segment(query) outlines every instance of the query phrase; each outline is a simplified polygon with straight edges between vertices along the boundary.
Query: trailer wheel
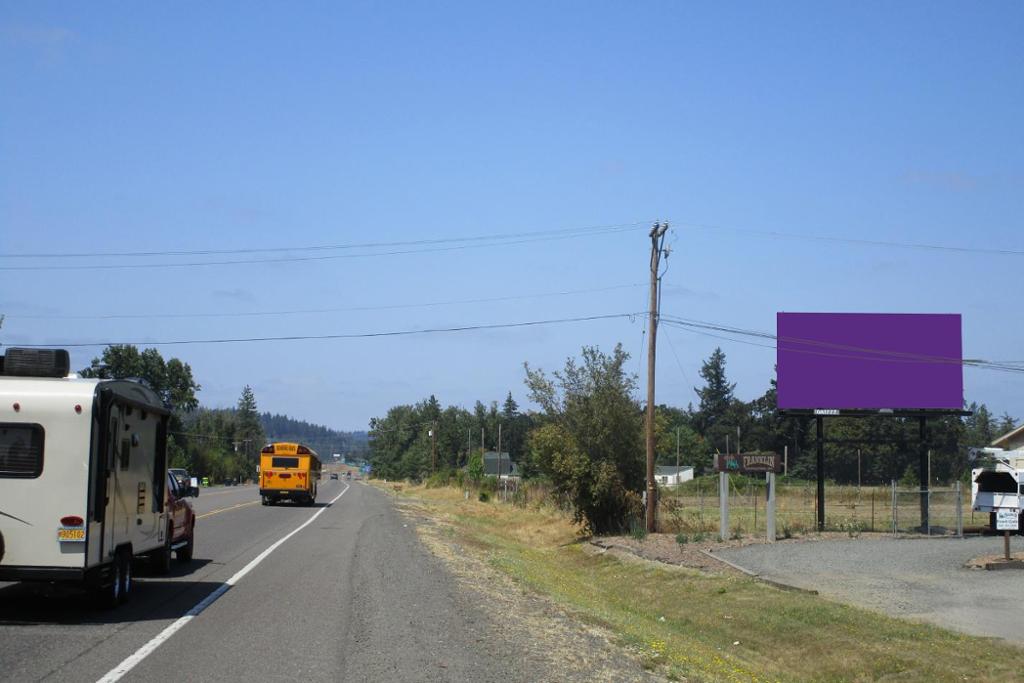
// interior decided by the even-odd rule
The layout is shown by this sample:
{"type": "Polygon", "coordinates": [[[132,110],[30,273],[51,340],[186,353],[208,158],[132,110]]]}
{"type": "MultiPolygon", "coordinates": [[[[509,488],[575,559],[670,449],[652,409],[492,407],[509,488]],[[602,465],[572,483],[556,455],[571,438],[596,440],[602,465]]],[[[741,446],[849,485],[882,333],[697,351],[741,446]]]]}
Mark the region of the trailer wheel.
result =
{"type": "Polygon", "coordinates": [[[133,587],[132,564],[130,551],[123,547],[119,552],[122,567],[121,572],[121,587],[119,600],[122,604],[128,602],[131,596],[133,587]]]}
{"type": "Polygon", "coordinates": [[[130,573],[131,569],[130,554],[123,549],[119,549],[116,553],[114,559],[99,578],[96,594],[97,601],[102,608],[111,609],[126,600],[124,593],[126,586],[129,591],[131,590],[131,582],[130,573]],[[126,573],[128,574],[126,582],[126,573]]]}
{"type": "Polygon", "coordinates": [[[192,524],[187,544],[176,551],[176,557],[179,562],[185,563],[189,562],[193,559],[194,541],[194,523],[192,524]]]}
{"type": "Polygon", "coordinates": [[[169,573],[171,564],[173,527],[173,522],[168,527],[164,547],[152,552],[149,557],[151,567],[154,574],[163,575],[169,573]]]}

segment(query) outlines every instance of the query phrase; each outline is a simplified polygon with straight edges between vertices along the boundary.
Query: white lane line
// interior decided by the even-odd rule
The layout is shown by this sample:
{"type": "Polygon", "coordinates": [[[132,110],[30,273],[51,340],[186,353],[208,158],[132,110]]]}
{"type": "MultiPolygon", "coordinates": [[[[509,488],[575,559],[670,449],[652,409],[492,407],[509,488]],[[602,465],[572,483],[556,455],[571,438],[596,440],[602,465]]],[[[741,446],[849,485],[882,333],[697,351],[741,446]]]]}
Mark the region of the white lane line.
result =
{"type": "Polygon", "coordinates": [[[295,529],[271,545],[230,578],[181,617],[171,624],[101,678],[96,683],[112,683],[119,680],[174,634],[213,603],[280,546],[315,520],[321,514],[329,508],[349,490],[350,485],[346,484],[346,488],[326,505],[295,529]]]}

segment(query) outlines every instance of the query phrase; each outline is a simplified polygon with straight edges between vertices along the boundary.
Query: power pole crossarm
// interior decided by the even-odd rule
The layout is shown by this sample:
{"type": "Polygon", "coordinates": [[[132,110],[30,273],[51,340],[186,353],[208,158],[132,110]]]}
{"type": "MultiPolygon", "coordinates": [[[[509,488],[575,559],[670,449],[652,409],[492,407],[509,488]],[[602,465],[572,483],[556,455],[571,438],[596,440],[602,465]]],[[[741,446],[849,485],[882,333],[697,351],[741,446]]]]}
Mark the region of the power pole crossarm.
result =
{"type": "Polygon", "coordinates": [[[655,222],[649,234],[651,241],[650,274],[649,334],[648,345],[648,370],[646,424],[646,497],[647,503],[645,519],[647,531],[654,533],[656,524],[657,490],[654,476],[655,458],[655,381],[656,359],[656,338],[659,313],[659,270],[663,249],[664,237],[669,227],[668,223],[655,222]]]}

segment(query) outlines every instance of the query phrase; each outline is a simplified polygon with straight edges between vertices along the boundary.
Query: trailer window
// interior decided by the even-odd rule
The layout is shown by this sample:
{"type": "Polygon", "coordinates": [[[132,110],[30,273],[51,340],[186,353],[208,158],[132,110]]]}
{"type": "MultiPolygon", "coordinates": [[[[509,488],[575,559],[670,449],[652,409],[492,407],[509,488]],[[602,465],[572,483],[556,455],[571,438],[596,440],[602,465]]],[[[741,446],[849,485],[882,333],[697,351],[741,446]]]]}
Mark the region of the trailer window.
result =
{"type": "Polygon", "coordinates": [[[296,457],[274,457],[272,460],[272,468],[299,468],[299,459],[296,457]]]}
{"type": "Polygon", "coordinates": [[[0,478],[35,478],[41,475],[43,464],[43,453],[44,431],[40,425],[20,424],[0,424],[0,478]]]}

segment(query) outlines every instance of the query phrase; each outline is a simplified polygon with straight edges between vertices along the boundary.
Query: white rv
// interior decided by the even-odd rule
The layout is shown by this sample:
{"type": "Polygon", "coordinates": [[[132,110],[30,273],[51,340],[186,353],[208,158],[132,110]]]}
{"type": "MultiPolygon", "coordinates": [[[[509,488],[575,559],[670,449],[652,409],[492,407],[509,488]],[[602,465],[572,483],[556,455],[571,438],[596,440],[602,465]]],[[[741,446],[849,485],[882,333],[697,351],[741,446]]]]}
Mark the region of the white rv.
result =
{"type": "MultiPolygon", "coordinates": [[[[983,467],[972,469],[972,509],[977,512],[987,512],[991,515],[990,526],[995,529],[995,511],[1000,510],[1016,510],[1019,516],[1024,514],[1024,450],[1015,450],[1007,451],[995,448],[971,449],[970,457],[984,459],[983,467]]],[[[1024,531],[1023,524],[1020,531],[1024,531]]]]}
{"type": "Polygon", "coordinates": [[[91,586],[108,606],[126,600],[132,590],[132,559],[147,553],[157,567],[166,567],[176,529],[168,511],[166,447],[169,412],[155,392],[135,381],[85,379],[69,373],[69,356],[65,350],[9,349],[0,360],[0,581],[75,581],[91,586]]]}

